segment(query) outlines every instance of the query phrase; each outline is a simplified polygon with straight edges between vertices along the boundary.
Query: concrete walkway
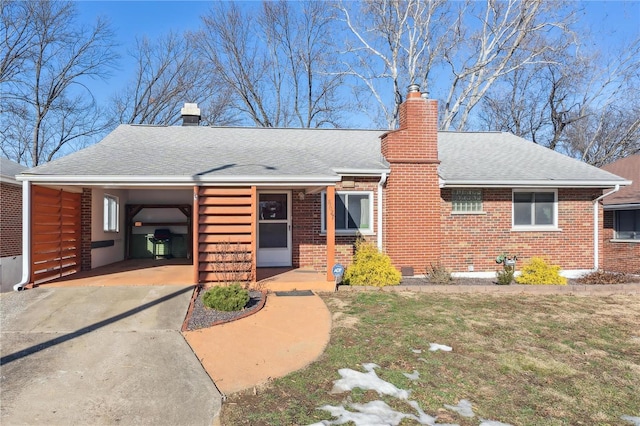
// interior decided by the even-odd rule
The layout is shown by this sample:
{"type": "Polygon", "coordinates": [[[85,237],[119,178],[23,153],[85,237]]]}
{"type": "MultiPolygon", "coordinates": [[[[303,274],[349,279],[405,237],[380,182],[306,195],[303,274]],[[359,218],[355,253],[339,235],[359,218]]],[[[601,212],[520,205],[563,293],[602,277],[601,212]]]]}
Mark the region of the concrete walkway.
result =
{"type": "Polygon", "coordinates": [[[318,295],[302,296],[279,296],[274,293],[270,293],[262,310],[251,316],[232,322],[201,330],[184,332],[184,336],[223,395],[251,388],[305,367],[321,355],[329,341],[331,326],[331,314],[322,299],[318,295]]]}
{"type": "Polygon", "coordinates": [[[1,382],[0,425],[64,425],[68,424],[97,425],[212,425],[221,408],[221,396],[179,331],[186,314],[193,286],[148,286],[144,287],[102,287],[40,288],[0,295],[1,330],[0,367],[1,382]]]}

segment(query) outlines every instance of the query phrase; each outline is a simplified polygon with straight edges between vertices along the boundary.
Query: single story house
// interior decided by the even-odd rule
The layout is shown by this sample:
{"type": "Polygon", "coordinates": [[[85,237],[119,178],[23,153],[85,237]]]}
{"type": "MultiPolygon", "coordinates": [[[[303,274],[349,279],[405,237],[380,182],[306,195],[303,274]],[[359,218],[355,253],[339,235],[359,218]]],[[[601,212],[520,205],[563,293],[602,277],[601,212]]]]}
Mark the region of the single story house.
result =
{"type": "Polygon", "coordinates": [[[22,186],[20,182],[16,181],[15,176],[27,168],[6,158],[0,158],[0,291],[10,291],[13,285],[21,281],[22,269],[22,186]]]}
{"type": "Polygon", "coordinates": [[[602,167],[603,169],[632,181],[631,185],[623,188],[607,197],[603,200],[604,210],[604,229],[602,235],[603,259],[602,268],[609,271],[640,274],[640,153],[619,160],[602,167]]]}
{"type": "Polygon", "coordinates": [[[184,126],[120,125],[99,143],[65,157],[23,172],[19,177],[25,186],[24,207],[32,221],[25,226],[25,238],[31,250],[24,263],[31,275],[23,281],[34,282],[135,257],[154,256],[162,252],[193,260],[193,282],[216,282],[215,257],[229,264],[244,264],[250,277],[256,277],[256,268],[282,266],[315,268],[326,272],[329,281],[333,263],[350,264],[355,239],[360,236],[379,246],[405,275],[421,275],[429,265],[440,265],[460,274],[494,275],[496,256],[504,252],[515,253],[522,259],[543,254],[569,272],[587,271],[600,266],[598,231],[602,226],[600,199],[603,189],[630,185],[630,181],[509,134],[493,132],[438,132],[437,101],[426,99],[413,84],[400,110],[399,128],[391,131],[327,129],[232,128],[199,126],[198,106],[187,103],[183,109],[184,126]],[[172,240],[170,248],[154,236],[157,230],[172,240]]]}

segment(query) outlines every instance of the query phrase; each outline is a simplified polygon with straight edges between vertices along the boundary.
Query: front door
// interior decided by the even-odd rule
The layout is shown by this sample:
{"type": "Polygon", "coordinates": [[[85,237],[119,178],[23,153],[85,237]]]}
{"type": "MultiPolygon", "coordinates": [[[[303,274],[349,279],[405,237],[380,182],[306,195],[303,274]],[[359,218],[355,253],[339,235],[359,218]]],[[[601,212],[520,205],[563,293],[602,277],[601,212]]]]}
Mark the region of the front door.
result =
{"type": "Polygon", "coordinates": [[[258,193],[258,214],[257,267],[289,267],[292,265],[291,246],[291,191],[264,191],[258,193]]]}

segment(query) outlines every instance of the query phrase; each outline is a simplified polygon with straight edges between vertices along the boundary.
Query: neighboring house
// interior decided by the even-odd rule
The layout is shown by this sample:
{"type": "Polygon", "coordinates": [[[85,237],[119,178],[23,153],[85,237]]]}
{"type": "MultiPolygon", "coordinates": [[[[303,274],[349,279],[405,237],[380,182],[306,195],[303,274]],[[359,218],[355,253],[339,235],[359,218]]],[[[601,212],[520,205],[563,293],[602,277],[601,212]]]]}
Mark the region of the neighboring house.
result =
{"type": "Polygon", "coordinates": [[[604,208],[604,227],[602,235],[603,256],[601,268],[611,271],[640,274],[640,155],[634,155],[601,167],[607,171],[616,174],[632,181],[631,185],[621,189],[607,197],[603,200],[604,208]]]}
{"type": "Polygon", "coordinates": [[[20,281],[22,273],[22,184],[15,180],[15,176],[27,168],[6,158],[0,158],[0,291],[4,292],[11,290],[13,285],[20,281]]]}
{"type": "Polygon", "coordinates": [[[24,200],[33,220],[26,235],[34,256],[26,260],[34,282],[134,257],[152,257],[167,251],[173,256],[193,259],[194,282],[216,281],[211,259],[221,250],[234,252],[229,261],[249,262],[248,273],[255,277],[255,267],[292,266],[327,270],[327,280],[334,262],[349,264],[358,234],[382,248],[405,275],[424,274],[428,265],[442,265],[457,273],[493,275],[496,269],[495,257],[502,252],[517,253],[521,260],[543,254],[568,272],[592,271],[598,258],[597,230],[602,218],[597,198],[605,188],[630,184],[628,180],[506,133],[446,132],[437,131],[437,102],[423,98],[414,84],[400,110],[400,128],[394,131],[325,129],[224,128],[197,126],[199,111],[192,103],[183,108],[184,126],[122,125],[94,146],[24,172],[20,177],[30,189],[31,199],[24,200]],[[159,228],[167,228],[179,250],[154,244],[153,233],[159,228]],[[64,215],[50,215],[55,206],[63,206],[64,215]]]}

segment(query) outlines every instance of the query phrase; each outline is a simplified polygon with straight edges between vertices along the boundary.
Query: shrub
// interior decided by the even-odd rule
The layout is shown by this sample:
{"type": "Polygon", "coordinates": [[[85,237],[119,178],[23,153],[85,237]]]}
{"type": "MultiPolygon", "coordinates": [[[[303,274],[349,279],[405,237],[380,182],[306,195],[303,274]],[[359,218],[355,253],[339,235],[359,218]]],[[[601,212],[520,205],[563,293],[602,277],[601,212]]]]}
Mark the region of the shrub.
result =
{"type": "Polygon", "coordinates": [[[356,249],[353,262],[347,269],[344,276],[343,283],[350,285],[365,285],[381,287],[391,285],[398,285],[401,280],[401,273],[392,265],[391,260],[386,254],[382,253],[373,245],[359,239],[356,243],[356,249]]]}
{"type": "Polygon", "coordinates": [[[514,278],[514,266],[509,266],[505,265],[502,270],[496,271],[497,284],[502,285],[510,285],[514,278]]]}
{"type": "Polygon", "coordinates": [[[426,268],[427,281],[430,283],[439,284],[449,284],[453,283],[453,279],[450,271],[443,266],[431,264],[430,266],[426,268]]]}
{"type": "Polygon", "coordinates": [[[520,284],[543,285],[567,285],[567,279],[559,275],[560,267],[556,265],[549,265],[542,257],[533,257],[523,266],[521,275],[515,278],[516,282],[520,284]]]}
{"type": "Polygon", "coordinates": [[[632,281],[632,277],[630,277],[626,274],[623,273],[609,272],[598,270],[585,275],[576,280],[581,284],[618,284],[630,282],[632,281]]]}
{"type": "Polygon", "coordinates": [[[203,304],[209,308],[221,311],[238,311],[243,309],[247,304],[250,298],[248,290],[242,288],[240,284],[236,283],[227,286],[216,286],[206,291],[203,297],[203,304]]]}

